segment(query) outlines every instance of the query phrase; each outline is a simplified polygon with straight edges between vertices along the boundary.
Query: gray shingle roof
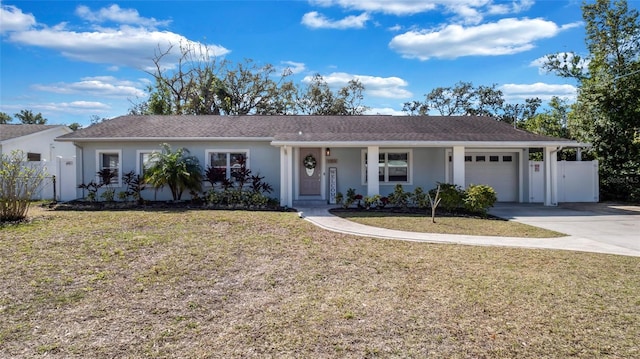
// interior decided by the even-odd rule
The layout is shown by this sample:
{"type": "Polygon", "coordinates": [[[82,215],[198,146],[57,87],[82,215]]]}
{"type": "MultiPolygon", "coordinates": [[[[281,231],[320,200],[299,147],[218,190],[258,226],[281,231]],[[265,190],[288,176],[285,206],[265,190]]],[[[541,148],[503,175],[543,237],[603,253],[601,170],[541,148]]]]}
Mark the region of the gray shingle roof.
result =
{"type": "Polygon", "coordinates": [[[0,124],[0,141],[16,138],[29,135],[35,133],[58,127],[62,125],[47,125],[25,124],[0,124]]]}
{"type": "Polygon", "coordinates": [[[462,116],[458,117],[426,116],[266,116],[248,115],[246,116],[122,116],[93,125],[57,138],[64,140],[101,140],[188,139],[219,138],[250,139],[262,138],[279,142],[311,142],[408,141],[462,141],[547,142],[572,141],[551,137],[538,135],[514,128],[508,124],[485,117],[462,116]]]}

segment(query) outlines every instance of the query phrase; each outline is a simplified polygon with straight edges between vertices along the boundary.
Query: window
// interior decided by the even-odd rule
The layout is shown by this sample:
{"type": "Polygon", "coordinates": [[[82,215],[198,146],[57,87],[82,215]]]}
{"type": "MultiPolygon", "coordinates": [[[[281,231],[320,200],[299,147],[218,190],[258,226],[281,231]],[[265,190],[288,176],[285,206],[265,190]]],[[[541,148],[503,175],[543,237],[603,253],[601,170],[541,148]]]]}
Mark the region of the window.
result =
{"type": "Polygon", "coordinates": [[[208,166],[221,172],[221,176],[235,182],[235,174],[239,173],[243,165],[247,168],[249,168],[249,150],[211,150],[207,152],[207,156],[208,166]]]}
{"type": "Polygon", "coordinates": [[[138,172],[137,172],[140,176],[144,176],[145,172],[156,160],[152,160],[151,155],[156,151],[148,150],[141,150],[137,151],[137,162],[136,167],[138,172]]]}
{"type": "Polygon", "coordinates": [[[512,156],[503,156],[503,162],[512,162],[512,156]]]}
{"type": "Polygon", "coordinates": [[[489,156],[490,163],[491,162],[499,162],[499,156],[489,156]]]}
{"type": "Polygon", "coordinates": [[[485,162],[486,158],[485,156],[476,156],[476,162],[485,162]]]}
{"type": "MultiPolygon", "coordinates": [[[[380,183],[397,183],[401,182],[406,183],[410,183],[410,165],[411,151],[397,151],[392,151],[380,152],[378,158],[378,175],[380,183]]],[[[367,168],[368,154],[365,151],[364,156],[364,178],[366,184],[368,175],[367,168]]]]}
{"type": "Polygon", "coordinates": [[[465,163],[466,162],[472,162],[472,159],[473,157],[469,155],[468,155],[464,156],[465,163]]]}
{"type": "MultiPolygon", "coordinates": [[[[111,184],[116,186],[120,186],[120,179],[121,157],[121,150],[97,150],[97,158],[96,162],[98,167],[97,172],[101,172],[108,169],[112,176],[111,180],[111,184]]],[[[104,178],[98,174],[97,179],[98,183],[104,183],[104,178]]]]}
{"type": "Polygon", "coordinates": [[[41,154],[39,153],[32,153],[28,152],[27,155],[27,160],[30,161],[37,161],[37,162],[41,161],[41,154]]]}

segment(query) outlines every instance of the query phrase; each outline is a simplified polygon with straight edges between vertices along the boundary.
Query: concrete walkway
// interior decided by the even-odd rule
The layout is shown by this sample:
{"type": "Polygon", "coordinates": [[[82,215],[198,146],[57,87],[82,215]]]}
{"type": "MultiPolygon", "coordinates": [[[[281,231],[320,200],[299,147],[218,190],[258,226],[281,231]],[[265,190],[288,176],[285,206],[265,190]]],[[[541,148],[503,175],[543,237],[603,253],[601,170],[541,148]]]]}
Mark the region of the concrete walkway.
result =
{"type": "Polygon", "coordinates": [[[561,207],[546,207],[535,204],[499,204],[489,212],[500,217],[569,234],[565,237],[555,238],[532,238],[455,235],[409,232],[373,227],[356,223],[330,214],[328,210],[336,206],[309,207],[305,208],[298,207],[299,215],[306,220],[320,227],[331,231],[353,235],[387,239],[436,243],[449,243],[469,245],[497,246],[565,250],[611,254],[640,257],[640,210],[622,211],[622,214],[605,213],[561,207]],[[590,228],[584,231],[585,223],[591,223],[590,228]],[[615,227],[614,231],[607,231],[608,227],[615,227]]]}

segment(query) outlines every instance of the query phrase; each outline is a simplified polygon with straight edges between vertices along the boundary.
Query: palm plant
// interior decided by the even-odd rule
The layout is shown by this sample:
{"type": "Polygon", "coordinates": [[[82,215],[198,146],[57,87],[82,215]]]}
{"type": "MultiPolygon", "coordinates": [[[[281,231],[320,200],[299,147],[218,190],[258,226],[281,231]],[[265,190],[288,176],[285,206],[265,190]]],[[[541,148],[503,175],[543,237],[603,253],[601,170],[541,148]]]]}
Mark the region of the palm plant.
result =
{"type": "Polygon", "coordinates": [[[151,166],[146,169],[144,177],[146,183],[150,184],[157,189],[168,186],[171,192],[174,202],[180,200],[182,195],[185,190],[197,192],[201,191],[203,177],[202,172],[202,168],[197,158],[191,155],[187,148],[182,148],[172,151],[170,145],[163,143],[161,152],[155,152],[151,154],[150,160],[151,166]]]}

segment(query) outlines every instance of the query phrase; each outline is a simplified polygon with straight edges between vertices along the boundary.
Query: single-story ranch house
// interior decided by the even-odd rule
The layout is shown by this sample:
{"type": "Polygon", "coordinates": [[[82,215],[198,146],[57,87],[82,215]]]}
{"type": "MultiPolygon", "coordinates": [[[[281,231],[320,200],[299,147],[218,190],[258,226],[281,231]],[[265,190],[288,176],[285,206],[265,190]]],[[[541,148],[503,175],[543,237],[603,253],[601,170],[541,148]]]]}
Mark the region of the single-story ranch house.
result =
{"type": "MultiPolygon", "coordinates": [[[[581,148],[589,145],[569,140],[532,134],[491,118],[468,116],[451,117],[429,116],[273,116],[247,115],[243,116],[124,116],[105,121],[57,138],[57,142],[72,142],[76,147],[77,169],[77,184],[96,180],[96,172],[104,168],[119,169],[120,174],[132,171],[141,174],[151,152],[161,150],[160,143],[168,143],[174,150],[183,147],[198,158],[203,168],[218,166],[229,176],[238,158],[246,158],[246,165],[254,174],[259,173],[273,188],[272,196],[279,198],[281,205],[292,207],[297,203],[334,203],[336,193],[352,188],[362,195],[386,195],[392,192],[396,184],[402,184],[406,192],[419,186],[426,190],[433,188],[440,182],[453,183],[464,187],[470,184],[488,184],[496,190],[499,202],[530,202],[529,148],[543,149],[544,159],[534,170],[543,173],[543,201],[545,205],[556,205],[558,176],[556,152],[564,148],[581,148]],[[377,159],[377,166],[369,166],[370,158],[377,159]]],[[[157,193],[157,199],[170,199],[170,191],[164,190],[157,193]]],[[[154,189],[147,189],[143,198],[154,199],[154,189]]],[[[123,187],[122,179],[118,179],[115,187],[123,187]]],[[[87,195],[78,189],[78,198],[87,195]]]]}

